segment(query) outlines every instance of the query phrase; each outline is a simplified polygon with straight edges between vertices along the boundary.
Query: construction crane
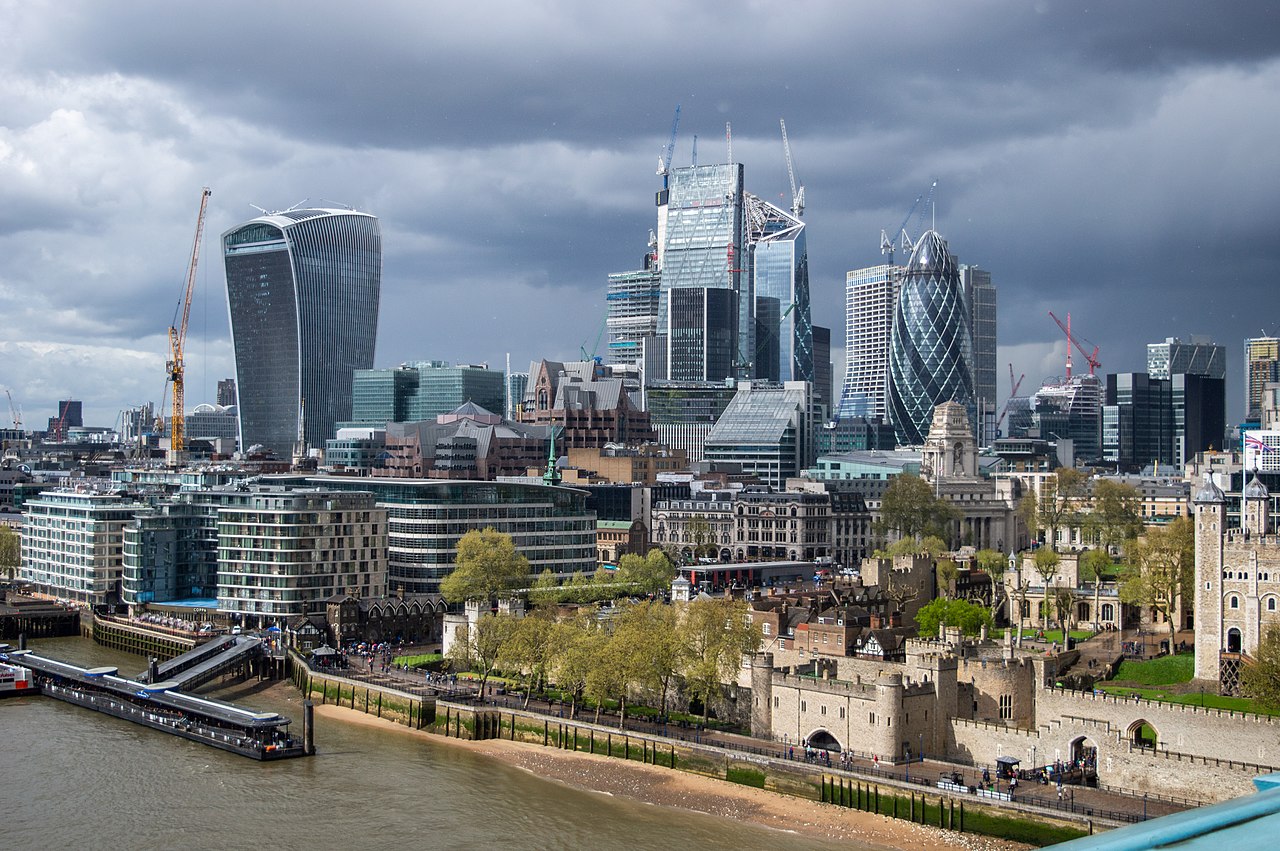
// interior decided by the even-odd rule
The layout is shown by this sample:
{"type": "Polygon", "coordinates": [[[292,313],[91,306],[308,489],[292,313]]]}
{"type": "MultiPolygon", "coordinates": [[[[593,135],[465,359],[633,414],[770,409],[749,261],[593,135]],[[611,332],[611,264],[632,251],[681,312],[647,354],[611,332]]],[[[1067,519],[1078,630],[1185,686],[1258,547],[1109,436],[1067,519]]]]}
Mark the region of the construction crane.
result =
{"type": "Polygon", "coordinates": [[[906,231],[907,225],[910,221],[912,216],[924,201],[926,208],[931,202],[938,181],[934,181],[927,194],[918,195],[894,235],[890,237],[884,229],[881,233],[881,252],[888,257],[888,265],[893,265],[895,248],[899,242],[904,252],[909,252],[913,247],[913,243],[906,231]]]}
{"type": "Polygon", "coordinates": [[[6,395],[8,400],[13,427],[16,429],[22,429],[22,424],[21,413],[15,404],[10,391],[6,388],[6,395]]]}
{"type": "Polygon", "coordinates": [[[780,119],[780,123],[786,163],[792,198],[792,213],[797,218],[801,218],[805,206],[804,189],[803,183],[797,186],[793,165],[792,157],[784,119],[780,119]]]}
{"type": "Polygon", "coordinates": [[[667,188],[669,171],[676,140],[681,108],[678,103],[675,110],[668,143],[660,152],[657,174],[663,177],[663,189],[667,188]]]}
{"type": "Polygon", "coordinates": [[[1016,396],[1025,377],[1025,373],[1021,374],[1015,381],[1014,374],[1013,364],[1009,363],[1009,371],[1011,388],[1011,392],[996,422],[996,429],[999,430],[1008,412],[1009,407],[1012,400],[1016,396]]]}
{"type": "Polygon", "coordinates": [[[1095,344],[1090,354],[1081,343],[1082,338],[1072,333],[1071,328],[1071,317],[1069,312],[1065,324],[1050,310],[1049,315],[1066,335],[1068,342],[1066,364],[1066,379],[1070,380],[1072,376],[1072,362],[1071,349],[1073,345],[1083,355],[1089,365],[1089,374],[1093,376],[1101,364],[1097,357],[1100,349],[1095,344]]]}
{"type": "Polygon", "coordinates": [[[167,364],[168,379],[172,386],[172,404],[170,434],[170,448],[175,457],[185,449],[185,423],[184,378],[185,374],[184,351],[197,268],[208,201],[211,192],[208,187],[202,187],[194,239],[185,286],[184,296],[175,315],[180,311],[181,319],[169,328],[170,355],[167,364]]]}

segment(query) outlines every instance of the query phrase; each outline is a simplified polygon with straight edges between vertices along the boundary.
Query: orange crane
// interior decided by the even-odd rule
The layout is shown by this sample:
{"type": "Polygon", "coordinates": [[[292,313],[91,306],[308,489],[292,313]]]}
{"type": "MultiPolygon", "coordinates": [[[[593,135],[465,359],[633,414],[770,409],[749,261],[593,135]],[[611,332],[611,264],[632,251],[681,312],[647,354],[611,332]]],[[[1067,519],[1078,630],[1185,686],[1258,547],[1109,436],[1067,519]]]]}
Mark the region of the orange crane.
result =
{"type": "Polygon", "coordinates": [[[181,319],[169,328],[170,355],[167,364],[168,379],[172,386],[172,405],[170,435],[170,449],[175,455],[185,450],[184,349],[204,225],[208,199],[212,193],[208,187],[202,187],[196,229],[185,287],[184,298],[180,305],[181,319]]]}
{"type": "Polygon", "coordinates": [[[1050,310],[1049,315],[1066,335],[1068,340],[1066,367],[1066,378],[1070,380],[1072,370],[1071,347],[1075,346],[1085,358],[1089,365],[1089,374],[1094,376],[1095,370],[1102,365],[1097,358],[1099,351],[1098,346],[1094,345],[1092,353],[1088,352],[1080,342],[1081,338],[1072,334],[1070,326],[1071,318],[1068,312],[1066,325],[1050,310]]]}

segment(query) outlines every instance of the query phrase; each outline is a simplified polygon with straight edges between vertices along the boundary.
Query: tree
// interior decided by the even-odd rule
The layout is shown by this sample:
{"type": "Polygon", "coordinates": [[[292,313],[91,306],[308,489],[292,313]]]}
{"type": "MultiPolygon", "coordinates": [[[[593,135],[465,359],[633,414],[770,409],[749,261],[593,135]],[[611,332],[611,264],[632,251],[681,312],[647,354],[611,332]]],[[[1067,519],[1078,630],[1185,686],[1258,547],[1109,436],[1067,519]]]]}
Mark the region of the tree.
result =
{"type": "Polygon", "coordinates": [[[1061,559],[1057,552],[1049,548],[1043,548],[1036,550],[1032,560],[1036,571],[1041,577],[1044,584],[1044,597],[1041,609],[1042,622],[1047,619],[1050,609],[1049,605],[1050,583],[1058,571],[1061,559]]]}
{"type": "Polygon", "coordinates": [[[499,663],[504,647],[514,633],[518,619],[508,615],[485,613],[456,640],[450,650],[450,660],[456,668],[473,671],[480,674],[480,691],[482,695],[488,679],[499,663]]]}
{"type": "Polygon", "coordinates": [[[1094,600],[1091,610],[1093,616],[1094,628],[1097,629],[1099,622],[1100,590],[1101,581],[1111,573],[1112,565],[1110,554],[1104,549],[1088,550],[1081,558],[1080,565],[1080,577],[1082,581],[1093,582],[1094,590],[1094,600]]]}
{"type": "Polygon", "coordinates": [[[746,603],[722,598],[699,598],[685,607],[679,633],[687,650],[684,671],[687,688],[702,702],[704,723],[708,715],[710,702],[719,691],[721,684],[733,678],[741,664],[742,656],[758,651],[762,638],[760,627],[751,621],[746,603]]]}
{"type": "Polygon", "coordinates": [[[883,530],[894,530],[902,537],[919,538],[930,533],[942,538],[949,538],[957,512],[945,501],[935,497],[928,483],[918,476],[904,473],[893,478],[881,501],[879,527],[883,530]]]}
{"type": "Polygon", "coordinates": [[[988,576],[991,588],[989,602],[991,616],[994,623],[999,606],[1005,595],[1004,575],[1007,561],[1003,553],[990,549],[982,549],[975,554],[975,564],[978,570],[988,576]]]}
{"type": "Polygon", "coordinates": [[[20,535],[7,525],[0,525],[0,568],[10,580],[16,579],[21,563],[21,540],[20,535]]]}
{"type": "Polygon", "coordinates": [[[440,592],[445,600],[453,603],[475,600],[487,601],[502,592],[519,588],[527,582],[529,571],[528,560],[517,551],[510,536],[488,527],[482,530],[470,530],[459,539],[454,570],[441,581],[440,592]]]}
{"type": "Polygon", "coordinates": [[[968,600],[950,599],[939,598],[920,608],[915,617],[920,636],[937,637],[940,626],[959,627],[965,635],[978,635],[984,625],[991,629],[993,625],[992,617],[985,607],[968,600]]]}
{"type": "Polygon", "coordinates": [[[1165,527],[1153,527],[1131,547],[1130,565],[1122,573],[1119,590],[1120,598],[1124,602],[1148,607],[1164,616],[1167,620],[1170,652],[1173,651],[1178,623],[1178,609],[1183,599],[1190,595],[1194,578],[1194,524],[1190,518],[1181,515],[1165,527]]]}
{"type": "Polygon", "coordinates": [[[1094,485],[1092,510],[1088,518],[1088,523],[1102,545],[1110,551],[1115,551],[1128,542],[1137,538],[1143,527],[1141,512],[1141,495],[1134,486],[1100,478],[1094,485]]]}
{"type": "Polygon", "coordinates": [[[675,566],[661,549],[654,548],[644,557],[633,554],[626,554],[620,559],[616,577],[617,582],[632,585],[640,594],[659,595],[669,590],[677,572],[675,566]]]}
{"type": "Polygon", "coordinates": [[[1046,480],[1043,497],[1040,501],[1040,515],[1044,525],[1049,531],[1049,543],[1051,548],[1057,550],[1057,530],[1064,525],[1070,529],[1079,526],[1079,501],[1083,494],[1088,479],[1083,471],[1073,468],[1061,467],[1056,470],[1053,479],[1046,480]]]}
{"type": "Polygon", "coordinates": [[[1272,624],[1266,629],[1252,658],[1247,660],[1241,672],[1241,684],[1243,692],[1260,703],[1263,707],[1274,710],[1280,708],[1280,625],[1272,624]]]}

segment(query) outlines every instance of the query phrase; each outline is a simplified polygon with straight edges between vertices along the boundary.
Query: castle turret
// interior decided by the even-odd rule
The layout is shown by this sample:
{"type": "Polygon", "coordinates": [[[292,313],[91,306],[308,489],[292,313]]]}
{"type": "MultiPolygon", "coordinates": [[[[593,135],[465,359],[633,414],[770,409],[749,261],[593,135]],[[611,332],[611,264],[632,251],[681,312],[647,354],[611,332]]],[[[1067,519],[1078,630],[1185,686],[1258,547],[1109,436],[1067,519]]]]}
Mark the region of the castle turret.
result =
{"type": "Polygon", "coordinates": [[[1195,578],[1194,601],[1195,657],[1194,675],[1196,679],[1218,681],[1220,670],[1220,654],[1222,639],[1223,601],[1222,596],[1223,548],[1226,518],[1225,496],[1214,480],[1211,471],[1194,499],[1195,511],[1195,578]]]}

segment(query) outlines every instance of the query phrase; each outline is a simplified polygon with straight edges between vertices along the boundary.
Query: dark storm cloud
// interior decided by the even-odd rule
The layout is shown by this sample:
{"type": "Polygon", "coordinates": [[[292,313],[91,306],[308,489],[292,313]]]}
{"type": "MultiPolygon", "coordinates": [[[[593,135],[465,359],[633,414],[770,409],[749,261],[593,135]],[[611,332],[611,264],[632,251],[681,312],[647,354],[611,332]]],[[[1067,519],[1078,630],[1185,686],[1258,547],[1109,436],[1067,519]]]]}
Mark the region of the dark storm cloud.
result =
{"type": "MultiPolygon", "coordinates": [[[[961,259],[990,269],[1001,292],[1000,344],[1036,382],[1045,364],[1059,364],[1062,342],[1046,311],[1072,314],[1075,327],[1102,347],[1106,368],[1141,368],[1146,341],[1209,332],[1238,353],[1240,337],[1278,326],[1276,201],[1280,27],[1273,4],[1131,3],[797,3],[728,7],[671,2],[432,5],[234,2],[175,8],[170,3],[24,5],[10,8],[0,97],[0,250],[0,307],[41,283],[47,292],[48,339],[77,339],[75,329],[111,328],[95,340],[111,347],[164,330],[189,239],[193,187],[214,184],[210,236],[253,214],[246,202],[281,208],[308,196],[353,204],[382,217],[386,268],[378,363],[425,357],[473,360],[573,355],[597,336],[606,274],[637,267],[653,220],[654,166],[676,103],[684,105],[675,162],[686,165],[696,133],[702,162],[723,161],[727,120],[751,191],[786,206],[787,180],[776,121],[786,117],[799,176],[806,186],[815,317],[842,344],[844,272],[880,261],[879,232],[896,229],[913,200],[937,180],[936,223],[961,259]]],[[[225,306],[214,299],[194,329],[227,367],[225,306]]],[[[216,297],[221,283],[216,252],[207,248],[204,268],[216,297]]]]}

